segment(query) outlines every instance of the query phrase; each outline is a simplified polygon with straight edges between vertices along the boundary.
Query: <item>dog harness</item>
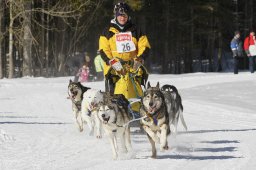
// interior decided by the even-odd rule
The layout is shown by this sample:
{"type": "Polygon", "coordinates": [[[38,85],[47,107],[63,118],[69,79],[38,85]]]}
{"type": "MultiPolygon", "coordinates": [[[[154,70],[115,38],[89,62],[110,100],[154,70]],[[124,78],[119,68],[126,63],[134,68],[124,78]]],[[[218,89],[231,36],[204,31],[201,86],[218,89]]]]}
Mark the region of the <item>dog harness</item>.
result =
{"type": "MultiPolygon", "coordinates": [[[[157,112],[153,114],[154,115],[147,113],[149,112],[146,112],[146,116],[148,116],[145,118],[149,118],[151,122],[152,120],[154,124],[157,125],[158,123],[158,117],[160,112],[157,112]]],[[[144,119],[145,121],[150,122],[148,120],[144,119]]]]}
{"type": "Polygon", "coordinates": [[[75,106],[77,107],[78,111],[81,111],[81,105],[82,101],[75,102],[73,99],[71,99],[75,106]]]}
{"type": "Polygon", "coordinates": [[[82,99],[81,101],[77,101],[77,102],[71,97],[69,93],[68,92],[69,96],[69,97],[74,105],[75,105],[79,112],[80,110],[81,112],[81,107],[82,99]]]}

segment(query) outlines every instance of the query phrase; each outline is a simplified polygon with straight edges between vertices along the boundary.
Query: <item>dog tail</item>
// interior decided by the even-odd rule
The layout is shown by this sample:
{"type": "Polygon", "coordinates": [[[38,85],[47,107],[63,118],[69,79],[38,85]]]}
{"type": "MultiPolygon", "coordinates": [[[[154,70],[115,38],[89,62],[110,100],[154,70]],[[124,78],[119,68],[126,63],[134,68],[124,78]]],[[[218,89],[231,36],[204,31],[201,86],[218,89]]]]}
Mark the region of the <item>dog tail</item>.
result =
{"type": "Polygon", "coordinates": [[[161,88],[161,91],[166,91],[173,92],[177,95],[176,96],[175,98],[179,98],[177,99],[180,100],[180,105],[182,112],[183,110],[182,99],[181,98],[176,87],[172,85],[166,84],[167,85],[163,85],[161,88]]]}
{"type": "Polygon", "coordinates": [[[178,91],[176,87],[172,85],[166,84],[167,85],[163,85],[161,88],[161,91],[175,91],[173,92],[178,93],[178,91]]]}
{"type": "Polygon", "coordinates": [[[172,85],[166,84],[167,85],[163,85],[161,88],[161,91],[165,91],[174,92],[179,99],[181,104],[180,103],[181,107],[182,111],[183,111],[182,99],[181,98],[176,87],[172,85]]]}
{"type": "MultiPolygon", "coordinates": [[[[178,105],[179,112],[179,116],[181,120],[181,122],[186,131],[187,131],[187,126],[184,119],[183,114],[183,108],[181,96],[180,96],[176,87],[172,85],[166,84],[167,85],[163,85],[161,88],[161,91],[165,91],[174,92],[176,94],[175,97],[177,100],[179,104],[178,105]]],[[[176,133],[177,128],[177,124],[173,125],[175,126],[174,129],[174,133],[176,133]]]]}
{"type": "Polygon", "coordinates": [[[82,90],[85,92],[90,89],[92,88],[89,87],[81,86],[82,90]]]}
{"type": "Polygon", "coordinates": [[[187,131],[187,126],[184,119],[183,115],[183,111],[181,109],[180,111],[180,116],[179,114],[181,121],[181,122],[186,131],[187,131]]]}

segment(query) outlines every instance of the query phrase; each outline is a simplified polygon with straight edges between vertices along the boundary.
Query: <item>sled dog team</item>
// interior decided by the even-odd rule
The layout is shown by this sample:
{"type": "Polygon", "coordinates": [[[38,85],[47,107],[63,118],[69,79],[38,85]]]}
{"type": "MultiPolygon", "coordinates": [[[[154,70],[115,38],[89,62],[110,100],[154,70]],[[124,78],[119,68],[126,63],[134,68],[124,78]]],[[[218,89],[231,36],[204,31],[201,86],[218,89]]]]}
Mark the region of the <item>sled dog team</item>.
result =
{"type": "MultiPolygon", "coordinates": [[[[129,123],[133,121],[133,118],[130,103],[122,94],[111,94],[107,92],[102,92],[98,90],[85,87],[78,82],[74,82],[70,80],[68,87],[69,98],[72,102],[72,108],[79,131],[82,132],[85,124],[87,124],[90,131],[90,135],[96,135],[97,138],[102,138],[102,128],[109,138],[112,150],[113,159],[117,159],[118,155],[118,151],[124,153],[132,151],[130,136],[130,130],[129,123]],[[120,141],[120,146],[118,146],[117,137],[120,141]]],[[[183,116],[183,110],[182,101],[177,89],[171,85],[165,85],[160,88],[159,82],[154,88],[149,82],[141,100],[140,117],[140,123],[146,133],[152,148],[152,158],[156,158],[157,155],[155,143],[160,145],[160,151],[167,150],[168,146],[167,138],[170,133],[176,134],[178,121],[180,119],[186,131],[187,129],[183,116]]]]}

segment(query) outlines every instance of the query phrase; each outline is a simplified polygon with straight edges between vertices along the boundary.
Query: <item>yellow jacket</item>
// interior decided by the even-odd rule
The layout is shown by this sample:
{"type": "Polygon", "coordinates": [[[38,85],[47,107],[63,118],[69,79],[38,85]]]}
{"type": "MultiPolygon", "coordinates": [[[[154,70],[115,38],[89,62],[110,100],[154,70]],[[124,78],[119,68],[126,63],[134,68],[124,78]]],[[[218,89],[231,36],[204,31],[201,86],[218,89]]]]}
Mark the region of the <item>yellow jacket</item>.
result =
{"type": "Polygon", "coordinates": [[[123,60],[124,61],[130,61],[134,59],[136,57],[142,57],[144,60],[148,54],[149,49],[151,48],[146,35],[142,33],[140,29],[139,29],[133,24],[129,21],[128,22],[124,28],[122,29],[116,24],[114,19],[113,19],[110,24],[110,25],[103,33],[100,37],[99,42],[99,51],[100,49],[102,59],[105,61],[104,68],[104,75],[106,75],[110,67],[109,68],[108,62],[113,58],[118,58],[123,60]],[[135,51],[120,53],[117,52],[116,37],[117,33],[125,33],[127,32],[131,32],[132,36],[132,41],[137,49],[135,51]]]}

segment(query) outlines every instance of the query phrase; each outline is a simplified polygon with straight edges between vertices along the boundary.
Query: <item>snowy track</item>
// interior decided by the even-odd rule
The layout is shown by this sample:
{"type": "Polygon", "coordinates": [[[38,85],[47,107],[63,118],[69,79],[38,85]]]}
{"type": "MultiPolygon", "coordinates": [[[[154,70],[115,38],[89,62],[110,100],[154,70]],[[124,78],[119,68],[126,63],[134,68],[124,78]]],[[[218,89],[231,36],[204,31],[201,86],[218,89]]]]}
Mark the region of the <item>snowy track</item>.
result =
{"type": "MultiPolygon", "coordinates": [[[[88,127],[84,133],[79,133],[74,124],[70,101],[66,99],[69,77],[48,79],[40,78],[27,78],[8,80],[0,80],[0,170],[55,170],[59,169],[66,170],[84,169],[107,170],[157,170],[161,169],[184,170],[198,169],[217,170],[238,170],[242,169],[251,170],[256,168],[255,148],[256,138],[256,74],[242,73],[235,75],[227,73],[200,74],[170,75],[150,75],[149,79],[154,86],[158,80],[161,85],[168,83],[176,86],[181,94],[184,107],[184,117],[188,127],[188,131],[184,132],[182,126],[178,126],[179,134],[175,137],[171,135],[168,139],[170,150],[161,153],[158,146],[158,159],[150,159],[151,147],[145,134],[138,132],[138,128],[132,128],[131,137],[135,155],[121,155],[120,159],[113,161],[111,157],[111,150],[108,139],[105,134],[101,140],[88,135],[88,127]]],[[[87,86],[99,89],[103,89],[104,82],[87,83],[87,86]]]]}

